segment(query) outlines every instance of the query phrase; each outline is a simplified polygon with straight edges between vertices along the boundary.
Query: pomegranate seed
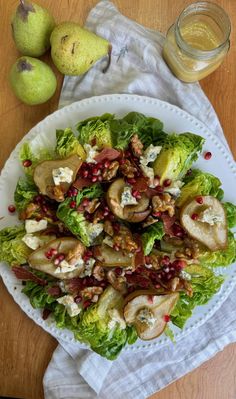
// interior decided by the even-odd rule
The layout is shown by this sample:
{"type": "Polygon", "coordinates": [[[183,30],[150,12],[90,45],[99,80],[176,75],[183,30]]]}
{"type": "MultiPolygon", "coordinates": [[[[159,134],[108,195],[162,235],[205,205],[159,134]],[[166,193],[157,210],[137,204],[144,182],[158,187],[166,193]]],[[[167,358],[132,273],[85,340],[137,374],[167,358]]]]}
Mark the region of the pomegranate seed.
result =
{"type": "Polygon", "coordinates": [[[54,261],[54,265],[58,265],[65,259],[65,255],[61,253],[62,254],[57,254],[55,260],[54,261]]]}
{"type": "Polygon", "coordinates": [[[105,169],[106,168],[110,168],[109,167],[111,163],[109,160],[106,160],[104,164],[105,169]]]}
{"type": "Polygon", "coordinates": [[[174,224],[173,227],[173,234],[177,237],[183,237],[184,235],[184,231],[178,224],[174,224]]]}
{"type": "Polygon", "coordinates": [[[156,289],[157,287],[157,289],[161,287],[160,284],[156,284],[155,287],[156,289]]]}
{"type": "Polygon", "coordinates": [[[115,233],[119,233],[120,229],[120,225],[118,223],[114,223],[113,225],[113,229],[115,233]]]}
{"type": "Polygon", "coordinates": [[[91,180],[93,183],[97,182],[98,178],[97,176],[92,176],[91,180]]]}
{"type": "Polygon", "coordinates": [[[32,165],[32,161],[30,160],[24,160],[22,163],[25,168],[26,166],[26,168],[31,166],[32,165]]]}
{"type": "Polygon", "coordinates": [[[130,156],[131,158],[131,153],[127,150],[125,152],[125,157],[129,158],[130,156]]]}
{"type": "Polygon", "coordinates": [[[89,174],[89,171],[87,170],[83,170],[81,173],[81,174],[83,178],[87,178],[89,174]]]}
{"type": "Polygon", "coordinates": [[[69,197],[73,197],[73,195],[72,190],[68,190],[67,195],[69,197]]]}
{"type": "Polygon", "coordinates": [[[171,179],[166,179],[166,181],[165,179],[163,183],[164,187],[169,187],[170,186],[172,182],[171,179]]]}
{"type": "Polygon", "coordinates": [[[163,270],[165,273],[169,273],[170,269],[168,266],[165,266],[163,269],[163,270]]]}
{"type": "Polygon", "coordinates": [[[151,305],[153,302],[153,296],[152,295],[148,295],[148,301],[151,305]]]}
{"type": "Polygon", "coordinates": [[[11,213],[14,213],[16,209],[14,205],[9,205],[8,207],[8,211],[11,213]]]}
{"type": "Polygon", "coordinates": [[[116,267],[114,271],[117,276],[120,276],[122,273],[122,268],[120,267],[116,267]]]}
{"type": "Polygon", "coordinates": [[[166,277],[168,281],[169,280],[173,278],[173,277],[172,273],[168,273],[166,277]]]}
{"type": "Polygon", "coordinates": [[[57,255],[58,251],[56,249],[52,248],[50,249],[52,256],[53,256],[57,255]]]}
{"type": "Polygon", "coordinates": [[[186,268],[187,263],[183,260],[175,260],[172,264],[172,265],[176,271],[181,271],[185,266],[186,268]]]}
{"type": "Polygon", "coordinates": [[[141,195],[139,191],[137,190],[132,190],[132,194],[134,198],[138,199],[138,197],[141,198],[141,195]]]}
{"type": "Polygon", "coordinates": [[[102,172],[96,167],[93,167],[92,172],[92,174],[96,176],[102,172]]]}
{"type": "Polygon", "coordinates": [[[101,281],[99,285],[99,286],[104,287],[106,287],[107,283],[106,281],[101,281]]]}
{"type": "Polygon", "coordinates": [[[70,204],[70,208],[74,209],[75,207],[76,209],[76,201],[71,201],[70,204]]]}
{"type": "Polygon", "coordinates": [[[43,199],[44,198],[40,195],[38,195],[34,197],[34,202],[38,204],[41,204],[43,199]]]}
{"type": "Polygon", "coordinates": [[[83,256],[83,260],[86,261],[90,259],[93,255],[93,252],[89,250],[85,251],[85,252],[83,256]]]}
{"type": "Polygon", "coordinates": [[[83,302],[83,308],[85,308],[85,309],[89,307],[91,305],[91,301],[87,300],[83,302]]]}
{"type": "Polygon", "coordinates": [[[207,160],[211,159],[212,155],[212,153],[210,152],[206,152],[204,155],[204,159],[207,160]]]}
{"type": "Polygon", "coordinates": [[[48,206],[44,205],[42,207],[42,211],[46,213],[50,210],[49,209],[48,206]]]}
{"type": "Polygon", "coordinates": [[[199,216],[198,214],[194,213],[191,215],[191,219],[194,220],[198,220],[199,216]]]}
{"type": "Polygon", "coordinates": [[[160,180],[160,176],[159,175],[155,175],[154,178],[160,180]]]}
{"type": "Polygon", "coordinates": [[[98,181],[100,182],[104,179],[103,178],[100,174],[98,177],[98,181]]]}
{"type": "Polygon", "coordinates": [[[81,295],[77,295],[74,299],[74,302],[78,304],[79,303],[82,301],[82,296],[81,295]]]}
{"type": "Polygon", "coordinates": [[[161,216],[161,212],[159,211],[160,212],[155,212],[151,214],[155,217],[160,217],[161,216]]]}
{"type": "Polygon", "coordinates": [[[114,221],[115,219],[115,217],[111,212],[108,216],[108,217],[110,221],[114,221]]]}
{"type": "Polygon", "coordinates": [[[121,158],[119,162],[120,164],[121,165],[122,165],[126,163],[126,161],[123,157],[122,160],[121,158]]]}
{"type": "Polygon", "coordinates": [[[203,204],[203,197],[199,196],[195,198],[196,202],[200,204],[203,204]]]}
{"type": "Polygon", "coordinates": [[[127,178],[127,183],[131,185],[136,183],[136,179],[132,178],[127,178]]]}
{"type": "Polygon", "coordinates": [[[161,260],[161,265],[166,266],[164,265],[169,265],[170,264],[170,260],[169,256],[165,255],[161,260]]]}
{"type": "Polygon", "coordinates": [[[163,191],[163,187],[159,185],[157,185],[155,189],[158,191],[156,192],[162,193],[163,191]]]}
{"type": "Polygon", "coordinates": [[[77,196],[78,192],[78,190],[74,187],[71,189],[72,193],[73,196],[77,196]]]}
{"type": "Polygon", "coordinates": [[[90,202],[88,198],[84,198],[81,203],[81,206],[86,207],[88,206],[90,202]]]}
{"type": "Polygon", "coordinates": [[[163,318],[166,323],[167,323],[171,320],[170,315],[164,315],[163,318]]]}
{"type": "Polygon", "coordinates": [[[50,250],[46,252],[45,251],[45,256],[47,259],[51,259],[52,257],[51,250],[50,250]]]}
{"type": "Polygon", "coordinates": [[[119,245],[115,244],[114,243],[113,248],[115,251],[119,251],[120,249],[119,245]]]}

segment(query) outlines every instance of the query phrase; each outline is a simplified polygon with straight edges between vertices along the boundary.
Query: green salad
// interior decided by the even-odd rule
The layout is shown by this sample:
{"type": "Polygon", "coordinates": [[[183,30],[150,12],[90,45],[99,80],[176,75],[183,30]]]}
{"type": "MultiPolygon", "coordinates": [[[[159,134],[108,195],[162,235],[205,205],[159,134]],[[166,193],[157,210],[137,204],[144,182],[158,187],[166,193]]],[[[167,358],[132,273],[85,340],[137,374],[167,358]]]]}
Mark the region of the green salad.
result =
{"type": "MultiPolygon", "coordinates": [[[[174,340],[173,325],[182,329],[196,306],[206,304],[219,290],[224,280],[217,267],[231,265],[236,259],[236,241],[231,230],[236,224],[236,206],[223,200],[224,194],[220,181],[216,176],[193,167],[193,163],[201,156],[204,140],[201,136],[189,132],[166,134],[162,121],[136,112],[132,112],[120,119],[110,114],[90,118],[76,124],[76,135],[71,128],[56,131],[56,145],[54,149],[44,148],[33,150],[30,142],[25,142],[20,149],[19,158],[25,173],[18,181],[15,191],[13,204],[9,206],[9,212],[17,212],[21,224],[0,230],[0,260],[8,263],[16,277],[22,281],[22,292],[27,295],[32,306],[41,309],[43,319],[53,318],[58,328],[71,330],[77,340],[86,344],[97,353],[111,360],[116,358],[124,346],[134,343],[137,339],[150,340],[164,334],[174,340]]],[[[206,153],[205,158],[210,160],[211,154],[206,153]]]]}

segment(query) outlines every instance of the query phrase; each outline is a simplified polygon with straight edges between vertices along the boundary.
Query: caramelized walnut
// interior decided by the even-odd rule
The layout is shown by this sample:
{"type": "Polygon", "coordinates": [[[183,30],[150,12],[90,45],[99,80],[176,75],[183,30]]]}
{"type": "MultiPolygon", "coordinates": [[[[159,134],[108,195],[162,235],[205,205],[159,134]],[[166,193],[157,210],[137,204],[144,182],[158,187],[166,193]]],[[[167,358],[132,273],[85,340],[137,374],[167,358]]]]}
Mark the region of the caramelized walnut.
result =
{"type": "Polygon", "coordinates": [[[65,259],[70,265],[76,264],[82,257],[85,251],[85,249],[84,245],[80,242],[78,242],[78,243],[73,249],[69,251],[65,259]]]}
{"type": "Polygon", "coordinates": [[[174,216],[175,212],[175,201],[171,196],[170,194],[166,193],[156,196],[155,195],[152,199],[153,212],[155,213],[159,212],[163,212],[167,211],[170,217],[174,216]]]}
{"type": "Polygon", "coordinates": [[[132,165],[130,161],[128,160],[126,160],[126,162],[120,166],[120,170],[123,175],[128,178],[134,178],[137,171],[136,167],[132,165]]]}
{"type": "Polygon", "coordinates": [[[137,134],[135,134],[131,139],[131,145],[132,151],[135,156],[140,157],[143,153],[143,147],[144,147],[137,134]]]}
{"type": "Polygon", "coordinates": [[[118,161],[115,161],[111,162],[110,166],[103,171],[102,176],[103,180],[109,181],[109,180],[113,179],[116,175],[120,165],[118,161]]]}
{"type": "Polygon", "coordinates": [[[119,232],[113,236],[113,239],[114,247],[124,250],[128,252],[134,252],[138,249],[138,245],[134,240],[132,234],[128,228],[124,226],[121,226],[119,232]]]}

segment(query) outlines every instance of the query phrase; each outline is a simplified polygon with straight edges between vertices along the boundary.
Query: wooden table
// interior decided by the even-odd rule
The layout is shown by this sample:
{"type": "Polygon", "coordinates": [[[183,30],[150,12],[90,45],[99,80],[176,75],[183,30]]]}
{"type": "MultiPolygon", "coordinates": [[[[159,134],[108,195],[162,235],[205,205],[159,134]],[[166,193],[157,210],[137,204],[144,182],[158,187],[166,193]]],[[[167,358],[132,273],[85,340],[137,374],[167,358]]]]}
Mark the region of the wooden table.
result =
{"type": "MultiPolygon", "coordinates": [[[[1,281],[0,327],[0,395],[28,399],[43,399],[42,379],[45,369],[57,344],[56,340],[46,333],[27,317],[14,302],[1,281]]],[[[57,92],[49,102],[40,106],[32,107],[26,106],[16,99],[9,87],[7,77],[10,67],[18,56],[14,43],[11,37],[10,17],[17,4],[14,0],[0,0],[1,10],[1,24],[2,30],[0,46],[1,66],[1,107],[0,166],[3,166],[10,153],[21,138],[37,123],[57,108],[58,100],[62,82],[62,76],[53,68],[57,74],[58,82],[57,92]]],[[[193,372],[153,396],[152,399],[223,399],[236,399],[236,345],[230,345],[221,353],[193,372]]],[[[236,155],[236,144],[235,140],[236,130],[235,105],[236,81],[236,43],[232,40],[231,50],[222,66],[214,73],[202,81],[202,86],[216,110],[233,153],[236,155]]],[[[186,0],[113,0],[121,12],[148,27],[165,32],[183,8],[192,1],[186,0]]],[[[51,10],[57,21],[72,20],[83,24],[89,11],[98,2],[95,0],[37,0],[37,2],[51,10]]],[[[219,0],[215,2],[222,6],[229,14],[233,25],[236,24],[236,7],[235,0],[219,0]]],[[[42,58],[52,64],[48,54],[42,58]]]]}

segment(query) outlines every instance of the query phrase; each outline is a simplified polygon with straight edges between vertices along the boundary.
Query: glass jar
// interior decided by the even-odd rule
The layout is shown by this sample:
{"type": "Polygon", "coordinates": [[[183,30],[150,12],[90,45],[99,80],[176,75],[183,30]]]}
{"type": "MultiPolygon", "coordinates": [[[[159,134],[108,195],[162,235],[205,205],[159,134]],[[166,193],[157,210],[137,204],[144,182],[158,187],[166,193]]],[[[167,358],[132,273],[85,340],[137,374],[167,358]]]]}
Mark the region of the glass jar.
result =
{"type": "Polygon", "coordinates": [[[213,3],[203,1],[191,4],[181,13],[174,25],[168,30],[163,49],[163,57],[166,62],[176,77],[185,82],[194,82],[203,78],[215,70],[222,62],[230,47],[230,39],[231,26],[229,17],[221,7],[213,3]]]}

